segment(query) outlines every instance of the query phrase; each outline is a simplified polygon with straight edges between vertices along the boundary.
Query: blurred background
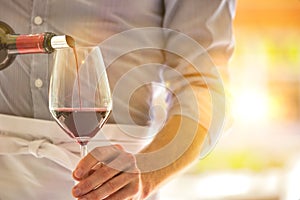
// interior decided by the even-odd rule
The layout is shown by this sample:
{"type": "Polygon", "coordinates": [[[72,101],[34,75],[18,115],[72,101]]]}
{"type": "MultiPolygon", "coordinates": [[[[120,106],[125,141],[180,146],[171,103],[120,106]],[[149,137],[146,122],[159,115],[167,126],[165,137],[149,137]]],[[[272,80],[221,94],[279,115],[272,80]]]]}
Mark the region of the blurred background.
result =
{"type": "Polygon", "coordinates": [[[229,65],[231,76],[231,87],[233,106],[233,113],[235,117],[235,122],[232,130],[224,135],[213,152],[190,169],[184,174],[165,186],[161,193],[161,199],[167,200],[300,200],[300,194],[300,0],[238,0],[234,28],[236,44],[235,52],[229,65]]]}

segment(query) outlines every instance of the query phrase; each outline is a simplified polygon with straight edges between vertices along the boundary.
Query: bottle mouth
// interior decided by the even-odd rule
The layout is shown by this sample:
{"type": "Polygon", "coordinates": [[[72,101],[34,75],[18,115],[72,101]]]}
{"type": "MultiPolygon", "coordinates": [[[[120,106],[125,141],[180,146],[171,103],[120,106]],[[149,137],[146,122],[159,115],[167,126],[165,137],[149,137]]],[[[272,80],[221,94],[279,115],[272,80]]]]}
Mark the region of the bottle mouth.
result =
{"type": "Polygon", "coordinates": [[[75,47],[75,41],[71,36],[65,35],[62,35],[58,36],[53,36],[51,39],[51,45],[53,49],[58,49],[71,47],[71,48],[75,47]]]}

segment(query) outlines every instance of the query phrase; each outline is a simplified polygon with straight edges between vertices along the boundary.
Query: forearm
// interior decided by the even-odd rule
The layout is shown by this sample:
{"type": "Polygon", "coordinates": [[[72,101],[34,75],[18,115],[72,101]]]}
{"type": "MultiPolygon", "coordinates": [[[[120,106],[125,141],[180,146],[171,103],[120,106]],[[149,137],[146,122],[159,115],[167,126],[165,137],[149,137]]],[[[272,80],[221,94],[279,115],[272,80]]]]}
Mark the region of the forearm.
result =
{"type": "Polygon", "coordinates": [[[174,175],[180,173],[198,159],[199,157],[202,145],[207,134],[207,130],[205,129],[193,120],[182,116],[177,115],[170,118],[170,119],[166,125],[157,135],[151,143],[141,153],[137,158],[137,163],[142,173],[143,195],[146,196],[151,192],[156,189],[167,180],[174,175]],[[160,162],[160,166],[156,164],[160,162]]]}

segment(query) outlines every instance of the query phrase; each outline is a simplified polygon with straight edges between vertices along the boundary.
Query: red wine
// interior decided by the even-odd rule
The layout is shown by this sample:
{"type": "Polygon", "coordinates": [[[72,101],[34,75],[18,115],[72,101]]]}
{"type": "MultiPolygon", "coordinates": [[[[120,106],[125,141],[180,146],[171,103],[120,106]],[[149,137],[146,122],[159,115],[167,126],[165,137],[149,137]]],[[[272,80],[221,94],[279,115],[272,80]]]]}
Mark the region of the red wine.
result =
{"type": "Polygon", "coordinates": [[[91,138],[97,133],[104,124],[108,117],[111,111],[106,108],[60,108],[51,111],[52,115],[54,116],[58,123],[69,136],[76,139],[78,143],[82,144],[86,144],[89,140],[91,138]]]}

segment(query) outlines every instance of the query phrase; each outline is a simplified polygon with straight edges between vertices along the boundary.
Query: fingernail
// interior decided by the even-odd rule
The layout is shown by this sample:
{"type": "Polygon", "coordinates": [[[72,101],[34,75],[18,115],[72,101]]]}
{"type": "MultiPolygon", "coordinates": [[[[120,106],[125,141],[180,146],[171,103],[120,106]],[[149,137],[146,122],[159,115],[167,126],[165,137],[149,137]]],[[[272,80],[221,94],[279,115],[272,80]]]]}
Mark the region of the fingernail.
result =
{"type": "Polygon", "coordinates": [[[81,194],[81,190],[78,188],[77,187],[74,191],[75,196],[79,196],[81,194]]]}
{"type": "Polygon", "coordinates": [[[80,169],[76,169],[74,175],[76,176],[74,177],[80,178],[81,178],[81,177],[83,173],[84,172],[80,169]]]}

